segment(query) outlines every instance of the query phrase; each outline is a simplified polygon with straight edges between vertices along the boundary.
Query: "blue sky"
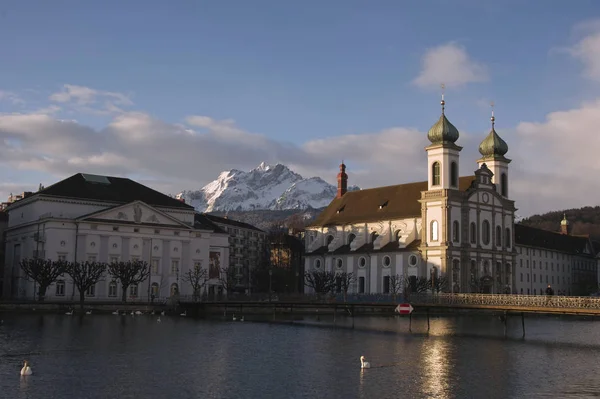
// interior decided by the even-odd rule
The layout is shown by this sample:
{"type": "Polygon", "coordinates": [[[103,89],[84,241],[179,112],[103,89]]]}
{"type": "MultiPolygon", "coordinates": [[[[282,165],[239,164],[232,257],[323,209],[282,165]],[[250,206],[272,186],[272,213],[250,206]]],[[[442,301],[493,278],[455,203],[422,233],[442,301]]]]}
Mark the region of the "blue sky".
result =
{"type": "MultiPolygon", "coordinates": [[[[37,135],[56,142],[64,138],[63,127],[44,127],[50,118],[76,120],[76,130],[90,131],[102,151],[95,154],[80,146],[78,154],[56,154],[37,147],[26,153],[37,161],[17,166],[11,161],[0,175],[9,189],[41,181],[47,184],[84,168],[99,173],[123,173],[155,181],[155,186],[172,192],[200,187],[217,176],[218,170],[254,167],[262,154],[271,162],[287,162],[304,174],[336,174],[336,165],[343,156],[363,186],[425,179],[416,163],[423,157],[421,142],[401,135],[386,138],[409,143],[419,157],[403,156],[386,163],[373,154],[361,159],[360,147],[347,148],[356,135],[375,134],[391,129],[426,131],[439,118],[439,80],[446,78],[447,114],[474,149],[465,149],[465,162],[475,159],[476,145],[489,129],[489,101],[495,101],[498,128],[510,146],[532,136],[517,137],[522,123],[546,123],[549,113],[577,109],[584,101],[596,101],[599,79],[585,75],[586,66],[593,69],[596,46],[574,56],[573,49],[587,37],[595,37],[597,28],[580,28],[600,17],[600,3],[592,0],[567,1],[329,1],[325,2],[239,1],[101,1],[4,1],[0,6],[0,94],[0,112],[31,118],[0,123],[0,131],[23,151],[37,135]],[[173,129],[207,130],[212,139],[193,143],[203,147],[229,140],[240,141],[249,153],[256,150],[252,133],[279,150],[228,159],[199,154],[182,161],[173,148],[159,163],[155,153],[150,158],[159,164],[177,164],[172,168],[155,169],[142,159],[122,169],[114,169],[115,157],[107,164],[97,159],[117,152],[107,140],[138,134],[140,141],[157,139],[148,133],[130,133],[141,125],[130,118],[143,116],[153,120],[143,128],[165,135],[173,129]],[[426,69],[424,56],[444,47],[458,59],[431,58],[435,61],[424,84],[415,83],[426,69]],[[402,174],[396,179],[372,177],[382,174],[383,166],[394,168],[394,161],[417,172],[402,174]],[[93,90],[85,96],[50,97],[65,90],[64,85],[93,90]],[[207,116],[213,122],[190,125],[185,122],[189,116],[207,116]],[[32,115],[45,115],[47,119],[31,124],[32,115]],[[333,147],[330,152],[314,149],[323,143],[333,147]],[[97,112],[109,102],[119,109],[97,112]],[[31,133],[28,140],[17,137],[26,130],[31,133]],[[124,132],[115,133],[115,120],[124,132]],[[225,124],[236,131],[223,133],[225,124]]],[[[136,147],[152,153],[151,145],[129,142],[134,152],[136,147]]],[[[562,198],[547,207],[573,204],[562,198]]],[[[530,169],[523,154],[517,168],[530,169]]],[[[471,172],[471,163],[462,171],[471,172]]],[[[563,177],[569,182],[575,174],[563,177]]]]}

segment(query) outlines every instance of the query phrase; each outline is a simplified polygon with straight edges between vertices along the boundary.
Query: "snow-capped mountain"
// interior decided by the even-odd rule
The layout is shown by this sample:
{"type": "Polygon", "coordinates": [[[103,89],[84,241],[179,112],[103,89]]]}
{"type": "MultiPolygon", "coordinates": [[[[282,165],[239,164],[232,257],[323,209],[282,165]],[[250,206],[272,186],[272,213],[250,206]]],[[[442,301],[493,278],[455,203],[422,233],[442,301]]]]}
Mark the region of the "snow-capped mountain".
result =
{"type": "MultiPolygon", "coordinates": [[[[327,206],[336,195],[337,187],[330,184],[318,177],[304,178],[291,170],[283,164],[268,165],[263,162],[256,168],[248,172],[237,170],[224,171],[213,181],[196,191],[183,191],[176,196],[184,200],[201,212],[230,211],[273,210],[319,208],[327,206]]],[[[348,190],[355,190],[360,188],[353,186],[348,190]]]]}

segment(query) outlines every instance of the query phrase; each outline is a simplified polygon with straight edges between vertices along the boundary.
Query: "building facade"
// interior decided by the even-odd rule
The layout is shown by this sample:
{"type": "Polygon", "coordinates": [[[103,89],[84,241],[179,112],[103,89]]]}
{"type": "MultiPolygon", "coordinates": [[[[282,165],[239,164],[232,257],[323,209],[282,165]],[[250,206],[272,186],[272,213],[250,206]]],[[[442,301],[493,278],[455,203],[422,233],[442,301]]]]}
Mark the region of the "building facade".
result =
{"type": "MultiPolygon", "coordinates": [[[[229,248],[228,235],[211,221],[196,213],[193,207],[128,179],[79,173],[11,204],[7,209],[8,217],[4,279],[5,296],[17,299],[34,298],[35,283],[25,278],[19,264],[22,259],[38,258],[55,260],[113,262],[135,260],[144,260],[149,264],[150,272],[148,279],[137,286],[129,286],[128,300],[148,300],[152,295],[156,298],[192,294],[192,287],[183,280],[183,275],[196,265],[208,270],[206,288],[212,292],[222,291],[220,280],[220,269],[229,265],[229,248]]],[[[121,299],[121,286],[108,275],[85,293],[89,299],[121,299]]],[[[69,276],[65,275],[48,289],[46,297],[51,300],[70,299],[79,295],[69,276]]]]}
{"type": "Polygon", "coordinates": [[[491,130],[478,147],[482,158],[477,160],[477,168],[471,176],[460,177],[459,159],[462,148],[456,144],[460,133],[448,120],[445,114],[445,103],[442,99],[442,115],[428,132],[426,181],[348,192],[346,166],[340,165],[337,196],[305,231],[305,269],[333,272],[352,272],[357,281],[349,290],[354,293],[390,293],[392,277],[396,276],[412,291],[423,291],[419,281],[426,280],[432,289],[435,281],[444,281],[443,291],[461,293],[506,293],[541,294],[548,284],[559,284],[561,292],[575,292],[573,284],[584,276],[597,273],[594,250],[589,239],[565,234],[554,241],[539,241],[543,231],[514,224],[516,206],[510,195],[508,146],[495,130],[495,118],[492,113],[491,130]],[[533,265],[535,254],[545,259],[535,259],[537,267],[542,261],[544,267],[542,275],[530,271],[529,285],[525,286],[527,275],[521,268],[521,263],[533,265]],[[553,266],[552,253],[564,258],[565,278],[553,266]],[[550,268],[546,273],[546,256],[552,256],[548,261],[550,268]]]}
{"type": "Polygon", "coordinates": [[[267,245],[266,232],[250,224],[234,220],[227,217],[223,217],[207,214],[202,214],[202,216],[219,227],[228,234],[229,246],[230,246],[229,257],[229,265],[235,269],[234,274],[235,282],[234,287],[234,291],[242,293],[250,293],[254,291],[252,287],[256,285],[256,279],[252,277],[252,272],[266,265],[268,261],[268,250],[267,245]]]}

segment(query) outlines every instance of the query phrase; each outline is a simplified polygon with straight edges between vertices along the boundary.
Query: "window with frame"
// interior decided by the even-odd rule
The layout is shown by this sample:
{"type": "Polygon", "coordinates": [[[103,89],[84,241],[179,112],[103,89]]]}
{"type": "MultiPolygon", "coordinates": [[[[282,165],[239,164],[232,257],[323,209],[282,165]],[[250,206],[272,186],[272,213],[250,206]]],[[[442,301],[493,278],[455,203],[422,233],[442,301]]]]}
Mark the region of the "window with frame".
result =
{"type": "Polygon", "coordinates": [[[108,296],[111,297],[116,297],[117,295],[117,284],[114,280],[109,283],[108,292],[108,296]]]}
{"type": "Polygon", "coordinates": [[[438,222],[435,220],[430,223],[430,241],[438,241],[439,237],[438,238],[439,231],[438,226],[438,222]]]}
{"type": "Polygon", "coordinates": [[[111,256],[110,258],[110,262],[111,264],[116,263],[120,262],[119,261],[119,257],[117,256],[111,256]]]}
{"type": "Polygon", "coordinates": [[[497,247],[501,247],[502,245],[502,231],[500,226],[496,226],[496,245],[497,247]]]}
{"type": "Polygon", "coordinates": [[[488,245],[490,242],[490,225],[489,221],[485,220],[484,220],[482,224],[482,240],[485,245],[488,245]]]}
{"type": "Polygon", "coordinates": [[[155,275],[159,273],[159,259],[155,258],[153,258],[151,262],[151,268],[152,274],[156,274],[155,275]]]}
{"type": "Polygon", "coordinates": [[[453,242],[454,242],[458,243],[460,240],[460,227],[459,222],[455,220],[453,223],[452,232],[453,242]]]}
{"type": "Polygon", "coordinates": [[[454,187],[458,187],[458,166],[456,162],[452,162],[451,165],[451,176],[450,174],[451,182],[451,186],[454,187]]]}
{"type": "Polygon", "coordinates": [[[359,277],[358,282],[358,292],[361,293],[365,293],[365,277],[359,277]]]}
{"type": "Polygon", "coordinates": [[[440,163],[436,161],[432,165],[431,169],[432,179],[432,185],[437,186],[435,185],[440,185],[440,163]]]}
{"type": "Polygon", "coordinates": [[[501,176],[501,195],[505,197],[507,197],[508,191],[508,186],[507,177],[506,173],[502,173],[501,176]]]}
{"type": "Polygon", "coordinates": [[[64,296],[65,294],[65,281],[63,280],[59,280],[56,282],[56,286],[55,295],[58,296],[64,296]]]}
{"type": "Polygon", "coordinates": [[[96,288],[95,284],[93,285],[92,285],[86,290],[85,295],[89,297],[94,297],[95,295],[95,288],[96,288]]]}
{"type": "Polygon", "coordinates": [[[138,285],[136,284],[130,286],[130,297],[137,297],[138,295],[138,285]]]}
{"type": "Polygon", "coordinates": [[[175,274],[178,273],[179,269],[179,260],[172,260],[171,263],[171,271],[170,269],[171,274],[175,274]]]}
{"type": "Polygon", "coordinates": [[[510,228],[506,228],[505,231],[505,244],[508,249],[511,245],[511,230],[510,228]]]}
{"type": "Polygon", "coordinates": [[[91,263],[96,262],[96,256],[92,255],[90,255],[89,257],[88,255],[87,261],[91,263]]]}
{"type": "Polygon", "coordinates": [[[62,254],[59,254],[57,258],[57,260],[61,262],[65,262],[66,260],[66,255],[62,254]]]}
{"type": "Polygon", "coordinates": [[[476,225],[473,221],[470,225],[470,240],[471,244],[476,244],[477,242],[477,230],[476,225]]]}
{"type": "Polygon", "coordinates": [[[194,261],[194,269],[201,269],[202,265],[202,262],[200,261],[194,261]]]}
{"type": "Polygon", "coordinates": [[[384,276],[383,279],[383,292],[385,293],[389,293],[390,291],[390,276],[384,276]]]}
{"type": "Polygon", "coordinates": [[[159,295],[159,284],[157,283],[152,283],[151,288],[151,294],[158,298],[159,295]]]}

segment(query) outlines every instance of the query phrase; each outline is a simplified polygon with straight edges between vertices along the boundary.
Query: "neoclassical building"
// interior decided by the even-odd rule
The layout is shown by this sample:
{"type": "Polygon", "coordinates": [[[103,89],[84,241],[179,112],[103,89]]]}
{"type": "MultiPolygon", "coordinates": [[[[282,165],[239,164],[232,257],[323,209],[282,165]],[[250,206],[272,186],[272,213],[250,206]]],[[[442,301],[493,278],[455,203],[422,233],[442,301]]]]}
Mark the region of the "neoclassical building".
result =
{"type": "Polygon", "coordinates": [[[424,149],[427,153],[426,181],[347,192],[347,177],[345,164],[340,165],[337,196],[306,230],[306,247],[305,270],[351,271],[358,278],[353,291],[359,293],[385,293],[390,291],[390,276],[405,276],[414,287],[418,277],[437,278],[445,276],[449,290],[456,292],[479,292],[490,293],[511,292],[515,290],[514,266],[516,254],[514,247],[514,226],[515,204],[510,198],[509,183],[509,159],[505,157],[508,147],[495,130],[495,120],[493,114],[491,130],[478,147],[481,157],[477,162],[477,168],[472,175],[460,177],[459,158],[462,148],[457,143],[460,133],[445,116],[445,103],[442,99],[442,114],[426,135],[431,143],[424,149]]]}
{"type": "MultiPolygon", "coordinates": [[[[24,279],[18,263],[24,258],[39,258],[55,260],[112,262],[134,260],[146,260],[150,266],[150,277],[137,286],[131,286],[126,296],[131,300],[147,300],[152,294],[157,298],[170,296],[176,292],[182,295],[192,295],[191,286],[182,279],[184,273],[194,266],[201,266],[209,271],[205,289],[210,293],[222,292],[222,285],[219,281],[220,270],[229,266],[229,235],[207,218],[195,212],[193,207],[129,179],[79,173],[10,204],[7,209],[8,221],[4,275],[4,295],[9,298],[34,298],[34,282],[24,279]]],[[[118,282],[107,276],[85,293],[89,299],[121,299],[121,289],[118,282]]],[[[49,300],[70,299],[79,295],[69,276],[65,275],[49,288],[46,296],[49,300]]]]}

